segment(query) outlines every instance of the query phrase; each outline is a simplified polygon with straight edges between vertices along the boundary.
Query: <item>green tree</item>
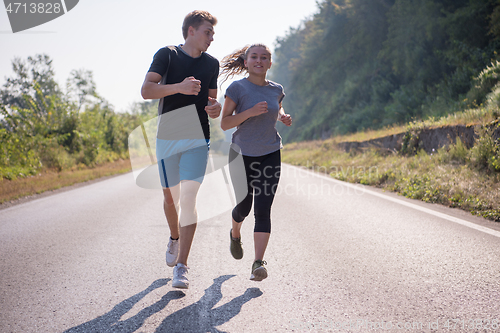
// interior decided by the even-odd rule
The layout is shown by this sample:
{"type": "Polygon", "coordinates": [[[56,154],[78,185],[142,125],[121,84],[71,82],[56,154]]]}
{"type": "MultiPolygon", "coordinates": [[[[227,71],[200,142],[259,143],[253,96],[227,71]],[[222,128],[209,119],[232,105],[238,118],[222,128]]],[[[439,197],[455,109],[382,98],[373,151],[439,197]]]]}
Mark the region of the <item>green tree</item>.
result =
{"type": "Polygon", "coordinates": [[[70,76],[67,80],[66,85],[66,89],[69,100],[76,100],[78,110],[81,110],[84,105],[94,102],[100,103],[102,101],[101,97],[97,94],[96,89],[96,85],[93,79],[93,74],[90,70],[81,69],[77,70],[73,70],[70,72],[70,76]]]}
{"type": "Polygon", "coordinates": [[[278,38],[271,78],[285,86],[287,97],[284,101],[284,107],[294,118],[294,127],[279,129],[285,140],[289,141],[324,138],[334,134],[342,134],[370,128],[374,129],[415,119],[442,115],[484,102],[489,91],[485,88],[474,90],[474,78],[499,55],[500,41],[498,37],[498,21],[494,21],[500,12],[500,2],[496,0],[325,0],[319,4],[317,14],[297,28],[290,30],[286,37],[278,38]]]}
{"type": "Polygon", "coordinates": [[[115,113],[112,108],[98,93],[90,71],[81,69],[72,71],[67,82],[68,92],[63,95],[53,77],[52,59],[45,55],[38,55],[25,61],[17,58],[13,60],[14,77],[7,79],[2,91],[2,101],[0,105],[0,177],[10,179],[35,173],[42,168],[50,168],[58,170],[69,168],[79,163],[91,166],[101,163],[127,157],[128,134],[145,118],[149,116],[152,105],[142,106],[143,110],[124,114],[115,113]]]}
{"type": "Polygon", "coordinates": [[[54,70],[52,65],[52,61],[48,55],[44,54],[38,54],[33,57],[29,56],[26,61],[16,57],[12,62],[12,68],[14,72],[14,77],[8,78],[0,93],[2,105],[11,106],[26,107],[25,100],[22,96],[27,95],[36,98],[37,94],[33,84],[35,81],[41,90],[42,96],[57,95],[61,94],[60,89],[54,79],[54,70]]]}

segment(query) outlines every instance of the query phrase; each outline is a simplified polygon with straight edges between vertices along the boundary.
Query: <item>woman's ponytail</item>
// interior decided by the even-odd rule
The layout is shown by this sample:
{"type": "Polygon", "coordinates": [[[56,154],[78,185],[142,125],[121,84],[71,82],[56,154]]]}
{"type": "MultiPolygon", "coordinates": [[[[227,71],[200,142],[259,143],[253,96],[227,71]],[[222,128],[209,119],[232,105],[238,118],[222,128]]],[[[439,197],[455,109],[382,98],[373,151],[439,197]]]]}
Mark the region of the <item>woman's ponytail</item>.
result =
{"type": "Polygon", "coordinates": [[[246,46],[241,49],[233,52],[232,54],[228,55],[222,59],[221,64],[222,72],[221,70],[220,76],[226,76],[222,82],[222,83],[236,75],[244,73],[246,69],[244,62],[246,59],[246,51],[251,46],[246,46]]]}

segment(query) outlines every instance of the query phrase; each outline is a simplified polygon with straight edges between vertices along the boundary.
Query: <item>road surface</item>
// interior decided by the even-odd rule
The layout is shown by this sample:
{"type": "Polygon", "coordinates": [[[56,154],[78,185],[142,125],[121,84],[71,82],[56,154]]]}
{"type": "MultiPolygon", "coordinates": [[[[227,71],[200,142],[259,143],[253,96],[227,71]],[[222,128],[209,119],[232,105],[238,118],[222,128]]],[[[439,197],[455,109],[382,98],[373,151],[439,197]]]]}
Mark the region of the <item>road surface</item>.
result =
{"type": "Polygon", "coordinates": [[[199,222],[189,262],[190,289],[181,291],[171,287],[172,269],[166,266],[164,259],[168,230],[163,214],[161,192],[136,187],[132,173],[0,210],[0,332],[314,332],[500,332],[500,233],[498,224],[472,217],[462,212],[410,200],[369,188],[344,183],[284,164],[280,186],[272,211],[273,229],[266,257],[269,278],[261,282],[249,281],[253,252],[253,217],[244,221],[242,239],[245,255],[241,261],[233,260],[229,251],[230,210],[199,222]]]}

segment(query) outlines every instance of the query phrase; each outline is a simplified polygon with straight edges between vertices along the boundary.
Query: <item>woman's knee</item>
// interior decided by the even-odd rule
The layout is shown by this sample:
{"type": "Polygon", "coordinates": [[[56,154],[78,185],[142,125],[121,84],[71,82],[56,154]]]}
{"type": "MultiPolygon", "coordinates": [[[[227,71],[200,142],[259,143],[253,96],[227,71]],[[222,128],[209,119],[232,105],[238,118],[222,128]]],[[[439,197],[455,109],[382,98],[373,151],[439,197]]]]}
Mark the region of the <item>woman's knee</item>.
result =
{"type": "Polygon", "coordinates": [[[255,223],[254,232],[261,232],[270,233],[271,231],[271,221],[270,217],[264,216],[257,216],[256,214],[255,219],[255,223]]]}
{"type": "Polygon", "coordinates": [[[232,216],[233,220],[239,223],[241,222],[249,215],[251,208],[251,206],[249,210],[247,207],[242,207],[241,205],[237,205],[232,211],[232,216]]]}

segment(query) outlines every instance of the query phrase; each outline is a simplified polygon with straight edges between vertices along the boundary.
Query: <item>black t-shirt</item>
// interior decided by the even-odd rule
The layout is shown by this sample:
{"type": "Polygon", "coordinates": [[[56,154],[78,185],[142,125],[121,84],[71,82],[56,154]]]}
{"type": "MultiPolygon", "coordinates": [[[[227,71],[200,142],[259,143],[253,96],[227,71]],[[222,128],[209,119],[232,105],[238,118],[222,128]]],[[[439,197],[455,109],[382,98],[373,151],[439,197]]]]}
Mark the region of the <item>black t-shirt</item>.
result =
{"type": "Polygon", "coordinates": [[[192,95],[176,94],[164,97],[162,114],[183,107],[190,105],[195,104],[204,133],[206,139],[209,139],[209,122],[205,107],[208,103],[209,89],[217,89],[217,80],[219,73],[219,63],[217,59],[206,53],[202,53],[200,57],[194,58],[185,53],[179,46],[167,46],[157,51],[148,72],[154,72],[159,74],[163,77],[168,68],[166,84],[173,84],[182,82],[187,77],[193,76],[196,79],[201,81],[201,90],[196,96],[192,95]],[[169,63],[169,53],[170,55],[170,66],[169,63]]]}

